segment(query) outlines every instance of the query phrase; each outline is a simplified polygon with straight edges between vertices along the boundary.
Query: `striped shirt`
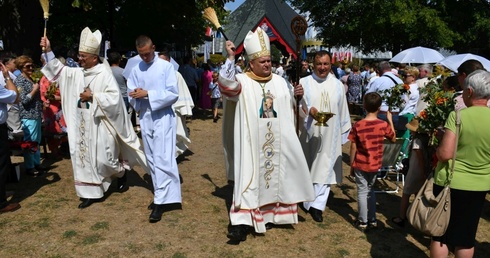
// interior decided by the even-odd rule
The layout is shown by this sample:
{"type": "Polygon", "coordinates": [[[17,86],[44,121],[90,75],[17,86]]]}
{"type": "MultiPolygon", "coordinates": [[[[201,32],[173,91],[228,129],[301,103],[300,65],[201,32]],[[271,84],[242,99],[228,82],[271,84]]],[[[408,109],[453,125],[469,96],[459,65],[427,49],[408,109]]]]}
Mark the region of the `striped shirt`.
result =
{"type": "Polygon", "coordinates": [[[367,120],[363,119],[355,123],[352,128],[349,135],[349,139],[351,142],[356,144],[357,149],[353,164],[352,163],[353,168],[366,172],[376,172],[382,167],[383,149],[383,142],[385,137],[389,139],[394,138],[394,133],[388,123],[380,119],[372,120],[367,120]]]}

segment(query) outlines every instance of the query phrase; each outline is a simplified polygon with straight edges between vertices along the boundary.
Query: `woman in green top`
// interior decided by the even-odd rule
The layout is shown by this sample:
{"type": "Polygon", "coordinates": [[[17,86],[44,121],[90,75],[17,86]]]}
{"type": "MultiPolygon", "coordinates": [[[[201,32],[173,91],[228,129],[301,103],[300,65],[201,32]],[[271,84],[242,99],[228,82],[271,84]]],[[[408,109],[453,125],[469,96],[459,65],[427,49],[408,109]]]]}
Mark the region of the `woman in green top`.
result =
{"type": "Polygon", "coordinates": [[[446,121],[445,132],[441,144],[437,150],[437,155],[439,162],[435,172],[434,194],[438,194],[442,190],[450,172],[450,164],[456,147],[457,149],[453,176],[450,182],[451,194],[451,216],[448,228],[445,234],[441,236],[433,236],[430,248],[431,257],[448,257],[448,246],[454,247],[455,257],[473,257],[475,238],[486,195],[490,188],[490,135],[487,131],[490,127],[490,110],[487,106],[487,102],[490,98],[490,73],[483,70],[476,70],[465,79],[463,87],[463,99],[467,108],[460,110],[461,125],[457,147],[455,143],[456,135],[455,111],[451,113],[446,121]]]}

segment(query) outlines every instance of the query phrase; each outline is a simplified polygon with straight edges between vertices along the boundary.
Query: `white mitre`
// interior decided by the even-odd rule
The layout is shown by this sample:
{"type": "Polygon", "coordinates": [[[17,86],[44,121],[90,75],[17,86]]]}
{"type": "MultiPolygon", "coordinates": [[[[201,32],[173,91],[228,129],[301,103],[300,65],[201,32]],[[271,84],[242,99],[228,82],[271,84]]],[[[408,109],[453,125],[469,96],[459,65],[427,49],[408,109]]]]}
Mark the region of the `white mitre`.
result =
{"type": "Polygon", "coordinates": [[[258,26],[255,32],[249,31],[244,40],[244,47],[247,53],[249,60],[253,60],[260,57],[266,56],[270,56],[270,41],[268,35],[258,26]]]}
{"type": "Polygon", "coordinates": [[[84,52],[96,55],[98,56],[100,51],[100,46],[102,38],[101,32],[98,30],[92,33],[90,29],[87,27],[82,30],[80,37],[79,50],[79,52],[84,52]]]}

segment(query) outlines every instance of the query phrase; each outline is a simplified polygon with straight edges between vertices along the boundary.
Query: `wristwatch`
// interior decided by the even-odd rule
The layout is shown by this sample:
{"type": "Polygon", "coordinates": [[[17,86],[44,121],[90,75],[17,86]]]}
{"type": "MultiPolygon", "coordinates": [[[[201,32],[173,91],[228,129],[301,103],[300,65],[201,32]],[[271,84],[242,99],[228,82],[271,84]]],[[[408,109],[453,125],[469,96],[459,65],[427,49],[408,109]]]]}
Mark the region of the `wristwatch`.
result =
{"type": "Polygon", "coordinates": [[[8,75],[5,79],[5,83],[10,80],[12,80],[8,75]]]}

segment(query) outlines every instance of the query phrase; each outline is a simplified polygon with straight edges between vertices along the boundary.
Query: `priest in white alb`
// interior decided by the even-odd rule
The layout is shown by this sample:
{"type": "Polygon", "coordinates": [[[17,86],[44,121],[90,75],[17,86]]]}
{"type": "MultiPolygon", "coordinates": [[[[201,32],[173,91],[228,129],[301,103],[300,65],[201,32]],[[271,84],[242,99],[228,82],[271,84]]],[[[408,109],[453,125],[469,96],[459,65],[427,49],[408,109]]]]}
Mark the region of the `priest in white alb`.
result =
{"type": "Polygon", "coordinates": [[[351,128],[351,122],[344,87],[341,81],[339,81],[331,71],[331,57],[329,53],[325,51],[319,51],[315,53],[314,64],[314,73],[308,76],[301,78],[299,82],[304,88],[304,100],[306,101],[309,115],[305,121],[300,138],[309,166],[315,192],[315,200],[312,202],[304,202],[304,209],[308,210],[314,220],[318,222],[323,222],[323,212],[325,208],[330,190],[331,185],[341,183],[342,177],[342,144],[346,142],[348,134],[351,128]],[[333,113],[334,115],[322,126],[316,122],[318,112],[333,113]]]}
{"type": "Polygon", "coordinates": [[[152,211],[149,217],[149,222],[154,223],[161,220],[163,212],[175,209],[180,209],[182,200],[179,173],[175,156],[176,142],[176,118],[172,105],[177,101],[179,96],[177,80],[175,71],[171,63],[161,59],[155,53],[155,47],[151,39],[143,34],[136,38],[136,47],[138,54],[142,60],[131,70],[127,81],[129,101],[139,115],[143,144],[148,162],[154,190],[154,198],[149,207],[152,211]]]}
{"type": "MultiPolygon", "coordinates": [[[[266,33],[260,27],[254,32],[249,32],[244,41],[244,47],[248,55],[250,70],[240,74],[236,73],[234,45],[230,40],[225,43],[228,57],[220,71],[219,86],[224,98],[223,137],[226,166],[229,179],[234,179],[233,201],[230,210],[231,227],[227,236],[233,241],[245,241],[251,227],[258,233],[262,233],[275,224],[296,224],[298,220],[298,202],[314,200],[314,194],[306,160],[302,151],[299,140],[295,133],[295,96],[303,95],[303,89],[299,86],[294,88],[283,78],[271,72],[271,63],[270,42],[266,33]]],[[[300,109],[301,116],[306,117],[305,110],[300,109]]]]}
{"type": "Polygon", "coordinates": [[[62,108],[67,126],[68,137],[76,191],[82,201],[78,207],[85,208],[96,202],[101,200],[111,183],[112,176],[119,178],[118,185],[120,190],[125,189],[126,179],[125,168],[138,164],[146,171],[148,171],[144,154],[139,140],[133,129],[129,118],[117,83],[107,63],[103,63],[99,57],[99,53],[102,36],[98,30],[92,33],[88,27],[81,32],[79,48],[79,61],[82,68],[72,68],[64,65],[54,57],[48,38],[43,36],[40,45],[46,49],[47,63],[42,69],[43,74],[51,81],[57,81],[60,88],[62,108]],[[129,164],[122,163],[127,160],[129,164]]]}

